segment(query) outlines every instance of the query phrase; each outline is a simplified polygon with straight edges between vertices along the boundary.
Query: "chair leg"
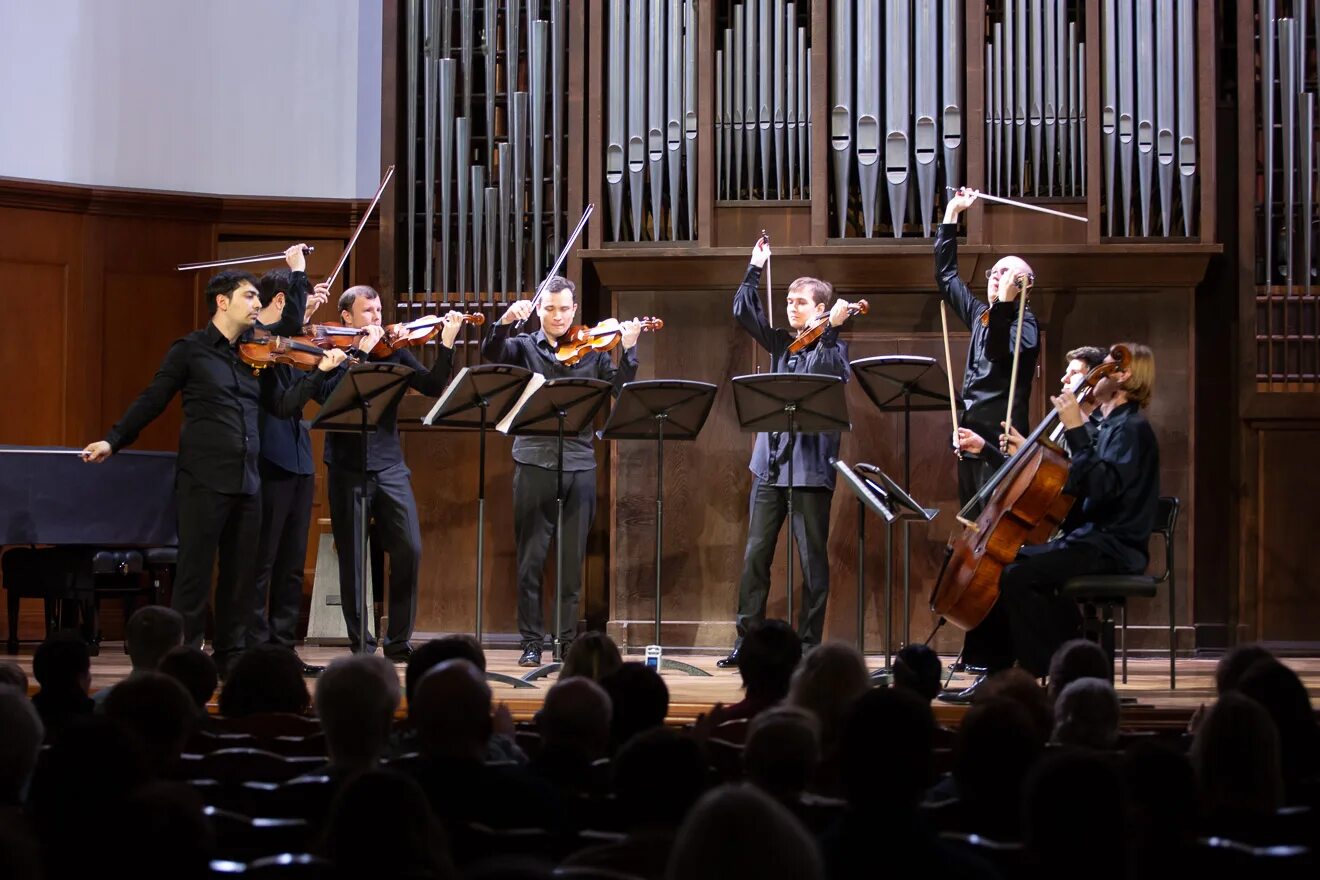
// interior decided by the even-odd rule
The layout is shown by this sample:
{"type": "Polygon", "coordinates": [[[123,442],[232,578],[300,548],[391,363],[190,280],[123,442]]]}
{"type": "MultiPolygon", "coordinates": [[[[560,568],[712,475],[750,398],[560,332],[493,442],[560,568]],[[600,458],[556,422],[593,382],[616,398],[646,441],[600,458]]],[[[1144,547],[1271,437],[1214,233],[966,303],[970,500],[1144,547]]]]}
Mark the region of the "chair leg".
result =
{"type": "Polygon", "coordinates": [[[1169,620],[1169,634],[1170,690],[1176,689],[1176,637],[1175,614],[1175,596],[1173,576],[1170,572],[1169,583],[1168,608],[1169,620]]]}
{"type": "Polygon", "coordinates": [[[17,654],[19,649],[18,632],[18,625],[20,605],[19,587],[15,584],[7,592],[8,628],[8,636],[6,644],[7,654],[17,654]]]}
{"type": "Polygon", "coordinates": [[[1110,662],[1112,670],[1115,660],[1113,605],[1107,602],[1101,606],[1100,637],[1100,644],[1110,662]]]}
{"type": "Polygon", "coordinates": [[[1120,613],[1120,621],[1121,629],[1120,634],[1121,670],[1121,682],[1125,685],[1128,681],[1128,659],[1126,651],[1126,604],[1124,603],[1119,607],[1120,613]]]}

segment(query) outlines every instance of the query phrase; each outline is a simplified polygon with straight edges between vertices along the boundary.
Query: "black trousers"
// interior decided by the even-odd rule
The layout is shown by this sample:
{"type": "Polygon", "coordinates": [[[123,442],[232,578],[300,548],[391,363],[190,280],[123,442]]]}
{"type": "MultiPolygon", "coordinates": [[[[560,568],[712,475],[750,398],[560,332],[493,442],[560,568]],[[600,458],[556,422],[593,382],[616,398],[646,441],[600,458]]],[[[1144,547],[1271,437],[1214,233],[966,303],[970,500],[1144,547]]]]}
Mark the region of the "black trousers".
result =
{"type": "Polygon", "coordinates": [[[271,642],[292,648],[296,640],[302,599],[303,577],[314,489],[314,474],[294,474],[262,459],[260,466],[262,481],[262,526],[258,544],[254,599],[247,632],[247,646],[271,642]]]}
{"type": "Polygon", "coordinates": [[[178,558],[171,605],[184,618],[185,643],[200,648],[203,641],[214,573],[215,580],[213,647],[217,666],[223,671],[245,647],[245,632],[253,602],[252,587],[255,570],[255,549],[260,529],[260,496],[216,492],[198,482],[185,472],[179,472],[176,479],[178,530],[178,558]]]}
{"type": "MultiPolygon", "coordinates": [[[[832,489],[795,487],[793,491],[793,534],[801,565],[804,590],[797,633],[805,644],[819,644],[822,638],[829,584],[828,536],[832,489]]],[[[787,515],[787,490],[756,478],[751,491],[748,536],[740,585],[736,618],[737,644],[741,642],[751,626],[764,620],[770,585],[770,570],[777,547],[778,534],[787,515]]]]}
{"type": "Polygon", "coordinates": [[[1020,550],[1016,561],[1005,567],[1000,579],[1000,597],[983,622],[966,634],[964,657],[966,664],[985,667],[992,672],[1012,666],[1015,661],[1038,677],[1046,675],[1052,655],[1063,642],[1080,635],[1081,615],[1074,601],[1058,596],[1058,590],[1066,580],[1074,576],[1117,573],[1121,566],[1090,545],[1053,542],[1025,547],[1020,550]]]}
{"type": "MultiPolygon", "coordinates": [[[[368,514],[376,522],[370,536],[389,557],[389,627],[380,643],[388,654],[393,646],[402,651],[411,637],[415,622],[421,547],[419,520],[408,467],[400,463],[383,470],[365,473],[332,467],[328,469],[327,489],[339,569],[341,604],[351,646],[355,652],[362,649],[359,640],[361,629],[360,607],[362,586],[359,582],[359,548],[356,528],[359,490],[366,494],[368,514]]],[[[374,650],[378,639],[369,625],[366,644],[367,650],[374,650]]]]}
{"type": "MultiPolygon", "coordinates": [[[[542,588],[548,552],[557,517],[557,471],[515,462],[513,481],[514,520],[519,591],[517,616],[522,644],[541,646],[546,633],[542,607],[542,588]]],[[[576,636],[583,564],[587,541],[596,506],[596,476],[594,470],[563,472],[563,509],[562,593],[560,605],[560,641],[570,641],[576,636]]],[[[554,586],[554,563],[552,559],[550,573],[552,590],[554,586]]]]}
{"type": "Polygon", "coordinates": [[[989,480],[995,474],[995,469],[987,462],[980,458],[965,455],[958,462],[959,505],[965,505],[989,480]]]}

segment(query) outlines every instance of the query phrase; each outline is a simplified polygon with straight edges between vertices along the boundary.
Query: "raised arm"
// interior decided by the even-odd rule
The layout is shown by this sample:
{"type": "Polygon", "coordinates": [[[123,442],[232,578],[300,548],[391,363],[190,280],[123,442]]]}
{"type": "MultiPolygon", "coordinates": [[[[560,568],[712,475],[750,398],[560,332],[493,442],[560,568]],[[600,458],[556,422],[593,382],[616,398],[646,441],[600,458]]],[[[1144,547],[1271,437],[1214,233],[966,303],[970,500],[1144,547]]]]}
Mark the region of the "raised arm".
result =
{"type": "Polygon", "coordinates": [[[514,339],[513,324],[530,316],[533,310],[530,300],[521,300],[511,304],[504,314],[488,331],[482,343],[481,352],[484,359],[493,363],[527,366],[520,347],[514,339]]]}
{"type": "Polygon", "coordinates": [[[970,328],[986,305],[972,295],[967,285],[959,275],[957,256],[957,242],[959,219],[962,212],[976,200],[975,194],[959,190],[950,200],[946,209],[943,223],[939,226],[934,246],[936,284],[941,295],[966,326],[970,328]]]}
{"type": "Polygon", "coordinates": [[[761,302],[759,292],[759,283],[763,267],[770,257],[769,245],[759,240],[752,253],[750,263],[744,278],[734,295],[733,309],[734,317],[762,348],[774,353],[776,331],[770,325],[761,302]]]}
{"type": "Polygon", "coordinates": [[[301,335],[304,322],[304,315],[311,286],[305,271],[306,267],[304,244],[295,244],[285,252],[285,259],[291,271],[290,285],[285,295],[285,303],[279,320],[274,326],[267,328],[272,335],[290,337],[301,335]]]}

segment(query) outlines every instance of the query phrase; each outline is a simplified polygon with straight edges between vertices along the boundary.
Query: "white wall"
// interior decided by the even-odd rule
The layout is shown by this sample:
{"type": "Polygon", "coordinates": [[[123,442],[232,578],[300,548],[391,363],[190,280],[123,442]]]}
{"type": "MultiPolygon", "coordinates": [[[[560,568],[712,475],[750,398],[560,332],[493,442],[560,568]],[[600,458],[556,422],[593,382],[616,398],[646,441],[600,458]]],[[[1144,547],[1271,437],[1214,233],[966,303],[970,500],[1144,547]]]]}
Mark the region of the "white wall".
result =
{"type": "Polygon", "coordinates": [[[380,179],[381,0],[0,0],[0,176],[94,185],[238,195],[338,198],[371,197],[380,179]]]}

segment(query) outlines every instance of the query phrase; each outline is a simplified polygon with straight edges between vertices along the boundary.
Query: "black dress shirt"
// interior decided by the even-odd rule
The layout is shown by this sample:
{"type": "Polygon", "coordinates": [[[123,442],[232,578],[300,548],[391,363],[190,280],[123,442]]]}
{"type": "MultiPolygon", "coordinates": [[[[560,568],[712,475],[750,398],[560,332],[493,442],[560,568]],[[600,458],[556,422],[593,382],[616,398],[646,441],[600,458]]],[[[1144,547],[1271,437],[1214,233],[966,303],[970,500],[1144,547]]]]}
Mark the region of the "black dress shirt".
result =
{"type": "MultiPolygon", "coordinates": [[[[787,352],[794,333],[785,327],[772,328],[767,320],[759,293],[760,268],[750,264],[745,277],[734,296],[733,309],[735,318],[760,346],[771,353],[771,371],[781,373],[811,373],[838,376],[846,381],[851,377],[846,343],[839,339],[838,327],[827,327],[819,339],[804,351],[796,353],[787,352]]],[[[829,461],[839,455],[840,432],[799,433],[792,445],[793,486],[834,489],[836,471],[829,461]]],[[[782,487],[789,486],[788,463],[789,438],[786,433],[762,433],[757,434],[749,468],[761,480],[782,487]]]]}
{"type": "MultiPolygon", "coordinates": [[[[435,397],[440,395],[448,383],[452,367],[453,349],[436,343],[437,358],[433,369],[428,370],[404,347],[383,358],[371,358],[371,362],[401,364],[414,370],[409,379],[409,387],[427,396],[435,397]]],[[[404,461],[397,428],[397,402],[383,412],[374,430],[368,434],[366,468],[368,472],[382,471],[404,461]]],[[[347,431],[329,431],[326,438],[324,460],[328,466],[359,473],[363,466],[360,433],[347,431]]],[[[318,398],[322,403],[351,367],[344,366],[334,372],[332,379],[322,386],[318,398]]]]}
{"type": "MultiPolygon", "coordinates": [[[[991,306],[974,296],[957,272],[957,224],[940,224],[934,247],[937,285],[943,298],[972,333],[962,388],[965,409],[960,423],[988,439],[997,438],[1002,431],[1001,423],[1005,417],[1017,328],[1018,302],[1000,302],[991,306]],[[987,311],[989,323],[982,325],[981,317],[987,311]]],[[[1024,316],[1013,419],[1013,424],[1024,434],[1028,433],[1030,388],[1039,351],[1037,320],[1028,305],[1024,316]]]]}
{"type": "MultiPolygon", "coordinates": [[[[555,356],[555,349],[540,329],[532,333],[511,333],[513,324],[497,324],[487,334],[482,345],[482,356],[491,362],[520,366],[551,379],[562,378],[592,378],[612,382],[615,397],[625,384],[635,378],[638,366],[636,347],[624,350],[617,367],[609,352],[590,352],[572,367],[559,362],[555,356]]],[[[533,437],[521,436],[514,439],[512,454],[515,462],[551,470],[556,468],[558,460],[558,441],[556,437],[533,437]]],[[[592,442],[592,429],[589,425],[577,435],[564,437],[563,470],[569,472],[592,470],[596,465],[592,442]]]]}
{"type": "Polygon", "coordinates": [[[178,469],[213,491],[231,494],[255,494],[260,486],[257,464],[259,452],[258,410],[263,407],[282,419],[296,415],[330,375],[315,369],[287,388],[281,388],[267,369],[260,377],[239,359],[236,347],[212,323],[175,341],[153,379],[105,437],[114,452],[132,443],[144,427],[161,414],[177,392],[182,394],[183,413],[177,463],[178,469]]]}
{"type": "Polygon", "coordinates": [[[1148,560],[1148,544],[1158,511],[1159,479],[1159,452],[1155,433],[1135,402],[1118,407],[1102,420],[1093,434],[1086,425],[1067,431],[1067,442],[1072,452],[1069,476],[1064,491],[1076,497],[1081,512],[1062,539],[1065,543],[1083,543],[1097,547],[1106,556],[1119,562],[1124,572],[1139,573],[1145,570],[1148,560]]]}
{"type": "MultiPolygon", "coordinates": [[[[261,454],[263,460],[293,474],[311,475],[315,472],[308,426],[299,413],[287,418],[276,418],[263,408],[259,413],[259,423],[261,454]]],[[[274,326],[259,325],[274,335],[285,336],[297,336],[302,334],[302,322],[311,283],[304,272],[295,271],[291,275],[291,281],[280,320],[274,326]]],[[[273,374],[273,380],[283,391],[300,381],[301,371],[287,365],[275,364],[265,370],[273,374]]]]}

